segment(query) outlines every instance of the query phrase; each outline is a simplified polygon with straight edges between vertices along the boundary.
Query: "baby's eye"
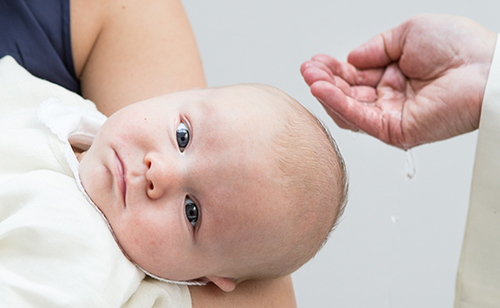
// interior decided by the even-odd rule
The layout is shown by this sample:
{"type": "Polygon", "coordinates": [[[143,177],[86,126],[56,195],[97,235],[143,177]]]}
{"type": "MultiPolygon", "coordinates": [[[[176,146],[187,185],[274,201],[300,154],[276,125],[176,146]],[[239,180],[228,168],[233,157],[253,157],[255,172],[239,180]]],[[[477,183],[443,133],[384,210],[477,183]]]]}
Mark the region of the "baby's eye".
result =
{"type": "Polygon", "coordinates": [[[179,147],[180,153],[181,151],[182,153],[189,143],[190,140],[189,131],[187,127],[184,123],[181,122],[178,127],[176,133],[177,142],[179,147]]]}
{"type": "Polygon", "coordinates": [[[195,227],[199,218],[199,214],[197,205],[188,197],[186,197],[185,202],[185,208],[186,216],[188,220],[193,227],[195,227]]]}

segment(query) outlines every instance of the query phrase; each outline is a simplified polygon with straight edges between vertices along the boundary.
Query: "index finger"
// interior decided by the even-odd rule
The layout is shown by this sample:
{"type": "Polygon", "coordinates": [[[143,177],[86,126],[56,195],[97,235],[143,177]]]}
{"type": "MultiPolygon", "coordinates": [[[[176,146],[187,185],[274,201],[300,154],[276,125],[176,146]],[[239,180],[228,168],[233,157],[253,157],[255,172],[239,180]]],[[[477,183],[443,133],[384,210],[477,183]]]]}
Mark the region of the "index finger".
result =
{"type": "Polygon", "coordinates": [[[317,54],[312,59],[313,61],[321,63],[327,67],[333,74],[341,78],[351,85],[362,85],[366,86],[375,87],[379,82],[384,72],[384,68],[379,68],[362,70],[358,69],[350,63],[341,62],[330,56],[322,54],[317,54]]]}
{"type": "Polygon", "coordinates": [[[360,130],[384,141],[384,136],[382,135],[381,122],[381,110],[373,104],[366,104],[358,101],[351,97],[347,96],[338,88],[330,83],[323,81],[317,81],[311,87],[311,93],[328,109],[332,112],[344,122],[348,124],[347,126],[352,130],[360,130]]]}

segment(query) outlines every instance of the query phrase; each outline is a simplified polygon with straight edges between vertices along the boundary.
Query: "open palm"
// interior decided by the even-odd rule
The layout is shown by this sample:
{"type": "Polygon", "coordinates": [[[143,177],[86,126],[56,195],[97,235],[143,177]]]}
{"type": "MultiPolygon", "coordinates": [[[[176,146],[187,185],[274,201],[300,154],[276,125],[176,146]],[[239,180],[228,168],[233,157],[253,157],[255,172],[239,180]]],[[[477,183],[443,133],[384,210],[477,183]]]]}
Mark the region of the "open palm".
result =
{"type": "Polygon", "coordinates": [[[338,61],[328,55],[318,55],[301,65],[301,71],[314,96],[322,103],[327,111],[340,127],[356,130],[361,130],[389,144],[406,149],[425,143],[441,140],[474,130],[478,127],[482,100],[497,36],[469,19],[446,16],[423,15],[418,16],[391,30],[378,35],[349,54],[348,63],[338,61]]]}

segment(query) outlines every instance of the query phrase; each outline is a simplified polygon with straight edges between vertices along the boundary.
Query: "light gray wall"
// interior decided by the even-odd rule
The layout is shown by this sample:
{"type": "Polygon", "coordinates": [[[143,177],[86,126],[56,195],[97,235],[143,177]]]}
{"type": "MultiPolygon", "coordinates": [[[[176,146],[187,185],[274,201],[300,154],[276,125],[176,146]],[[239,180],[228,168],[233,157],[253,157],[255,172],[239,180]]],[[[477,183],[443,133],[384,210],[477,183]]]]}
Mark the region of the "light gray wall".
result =
{"type": "Polygon", "coordinates": [[[391,0],[372,1],[366,0],[255,0],[251,1],[217,0],[205,1],[183,0],[198,41],[209,85],[213,86],[249,82],[266,83],[280,88],[290,94],[322,119],[330,128],[339,145],[347,163],[350,175],[350,200],[342,222],[322,251],[311,261],[293,275],[296,294],[299,307],[384,308],[388,307],[401,308],[444,308],[453,306],[455,279],[466,218],[476,139],[476,132],[443,142],[417,147],[412,152],[416,166],[416,173],[412,180],[407,178],[405,168],[407,153],[386,145],[368,136],[356,134],[338,128],[310,93],[299,72],[300,64],[317,53],[327,53],[344,60],[350,50],[381,31],[394,27],[413,15],[421,13],[437,13],[465,16],[474,19],[492,31],[500,32],[500,0],[427,0],[413,1],[391,0]]]}

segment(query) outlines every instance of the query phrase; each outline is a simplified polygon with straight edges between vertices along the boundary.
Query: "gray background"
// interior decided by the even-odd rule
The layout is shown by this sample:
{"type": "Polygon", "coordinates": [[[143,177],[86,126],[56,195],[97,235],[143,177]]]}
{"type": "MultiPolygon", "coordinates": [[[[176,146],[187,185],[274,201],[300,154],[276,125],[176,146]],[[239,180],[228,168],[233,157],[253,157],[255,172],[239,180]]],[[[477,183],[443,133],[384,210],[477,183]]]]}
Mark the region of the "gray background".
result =
{"type": "Polygon", "coordinates": [[[322,251],[293,275],[295,291],[299,307],[367,307],[444,308],[453,306],[455,279],[465,224],[477,133],[472,133],[441,142],[412,149],[416,172],[412,180],[407,177],[407,153],[367,136],[339,129],[311,95],[299,72],[299,65],[317,53],[327,53],[344,60],[350,50],[380,32],[396,26],[411,16],[421,13],[436,13],[464,16],[476,20],[491,31],[500,32],[499,0],[428,0],[412,1],[390,0],[373,1],[365,0],[255,0],[251,1],[217,0],[205,1],[183,0],[197,39],[209,85],[213,86],[251,82],[266,83],[280,88],[298,100],[326,123],[337,141],[348,165],[350,177],[350,200],[341,224],[322,251]]]}

